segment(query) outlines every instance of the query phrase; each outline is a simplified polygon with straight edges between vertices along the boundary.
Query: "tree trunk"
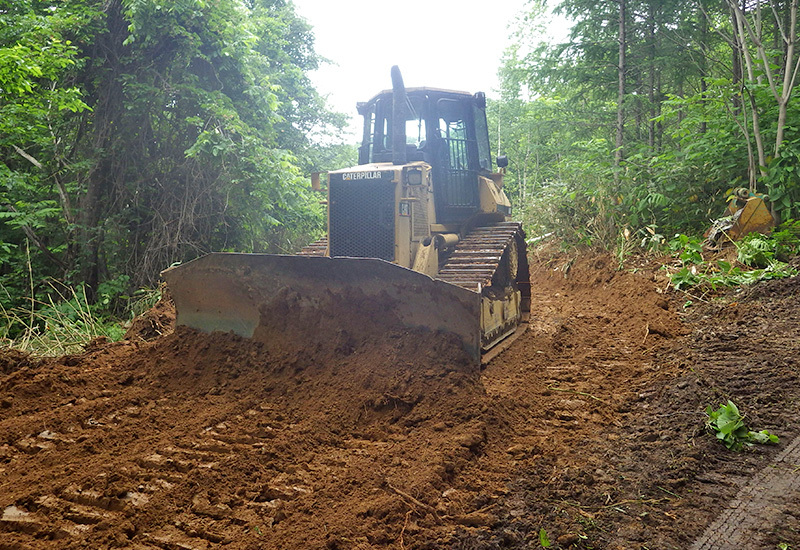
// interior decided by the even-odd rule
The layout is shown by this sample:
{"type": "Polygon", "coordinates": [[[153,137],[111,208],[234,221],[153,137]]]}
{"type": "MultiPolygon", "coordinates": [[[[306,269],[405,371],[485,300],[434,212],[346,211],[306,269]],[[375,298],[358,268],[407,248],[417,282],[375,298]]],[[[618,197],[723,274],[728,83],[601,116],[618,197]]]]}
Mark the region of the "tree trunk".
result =
{"type": "MultiPolygon", "coordinates": [[[[731,79],[734,86],[740,85],[743,77],[742,66],[742,53],[739,40],[738,39],[734,39],[731,44],[732,53],[732,72],[731,79]]],[[[738,8],[730,6],[730,10],[732,27],[734,31],[734,36],[736,35],[737,21],[736,10],[738,8]]],[[[737,96],[733,96],[734,112],[738,114],[741,109],[741,99],[737,96]]]]}
{"type": "Polygon", "coordinates": [[[619,26],[618,37],[619,41],[618,64],[618,94],[616,134],[615,147],[615,181],[619,183],[619,169],[623,158],[625,110],[624,106],[625,96],[626,54],[626,0],[619,0],[619,26]]]}
{"type": "Polygon", "coordinates": [[[652,155],[655,151],[655,129],[656,107],[655,87],[656,61],[656,46],[655,42],[656,38],[655,27],[656,29],[654,2],[651,0],[648,6],[648,27],[647,31],[648,39],[648,66],[648,93],[649,109],[648,132],[648,146],[652,155]]]}
{"type": "MultiPolygon", "coordinates": [[[[754,64],[747,41],[748,34],[754,42],[758,42],[756,36],[750,31],[743,11],[739,9],[735,3],[729,0],[731,9],[734,11],[735,22],[734,33],[739,49],[742,53],[745,67],[747,71],[748,81],[756,83],[758,80],[755,75],[755,69],[754,64]]],[[[752,93],[744,85],[742,88],[747,95],[750,103],[750,108],[752,120],[752,130],[758,156],[759,169],[762,176],[766,175],[766,157],[761,133],[759,113],[755,98],[752,93]]],[[[754,191],[755,174],[751,174],[751,187],[754,191]]]]}
{"type": "Polygon", "coordinates": [[[524,158],[523,170],[520,194],[520,212],[524,212],[524,206],[526,202],[527,198],[528,177],[530,150],[530,141],[531,137],[529,134],[526,138],[526,146],[524,158]]]}
{"type": "Polygon", "coordinates": [[[788,106],[798,70],[798,65],[794,63],[795,51],[797,18],[798,0],[792,0],[790,7],[788,16],[789,20],[788,25],[784,26],[785,60],[782,68],[783,84],[778,100],[779,106],[779,113],[774,154],[777,159],[783,141],[787,116],[787,112],[788,106]]]}
{"type": "Polygon", "coordinates": [[[78,199],[79,209],[79,273],[82,281],[88,288],[89,298],[93,299],[105,268],[101,263],[102,228],[119,164],[115,158],[114,133],[120,120],[124,93],[119,77],[122,69],[122,43],[127,34],[127,25],[123,17],[121,0],[111,0],[106,6],[106,32],[98,36],[92,58],[103,60],[101,68],[88,68],[86,81],[92,85],[91,96],[92,145],[100,160],[89,170],[84,192],[78,199]]]}
{"type": "MultiPolygon", "coordinates": [[[[700,66],[700,76],[701,98],[705,101],[707,94],[708,87],[706,79],[707,78],[708,44],[709,34],[708,21],[706,17],[702,16],[700,19],[700,49],[701,53],[700,66]]],[[[705,134],[707,131],[707,122],[703,120],[700,126],[700,133],[705,134]]]]}
{"type": "MultiPolygon", "coordinates": [[[[663,123],[659,120],[656,125],[656,146],[658,152],[662,151],[663,140],[664,130],[663,123]]],[[[662,76],[660,72],[657,74],[656,85],[656,93],[658,98],[663,98],[662,89],[662,76]]],[[[657,115],[661,115],[661,105],[660,100],[657,104],[657,115]]]]}

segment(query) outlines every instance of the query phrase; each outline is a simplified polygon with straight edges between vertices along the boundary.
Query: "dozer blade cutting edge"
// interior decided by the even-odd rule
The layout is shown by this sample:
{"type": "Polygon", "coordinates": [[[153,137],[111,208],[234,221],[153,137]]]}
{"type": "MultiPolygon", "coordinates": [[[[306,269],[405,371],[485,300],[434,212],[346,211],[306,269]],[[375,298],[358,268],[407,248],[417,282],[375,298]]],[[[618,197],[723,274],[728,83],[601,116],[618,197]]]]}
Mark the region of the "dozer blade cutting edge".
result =
{"type": "Polygon", "coordinates": [[[283,342],[300,349],[304,346],[331,345],[343,330],[376,337],[392,329],[417,328],[453,335],[459,339],[464,349],[476,362],[480,362],[481,332],[481,297],[479,293],[445,282],[380,259],[227,253],[212,253],[182,265],[167,269],[162,273],[177,308],[177,323],[203,331],[231,331],[241,336],[268,343],[283,342]]]}

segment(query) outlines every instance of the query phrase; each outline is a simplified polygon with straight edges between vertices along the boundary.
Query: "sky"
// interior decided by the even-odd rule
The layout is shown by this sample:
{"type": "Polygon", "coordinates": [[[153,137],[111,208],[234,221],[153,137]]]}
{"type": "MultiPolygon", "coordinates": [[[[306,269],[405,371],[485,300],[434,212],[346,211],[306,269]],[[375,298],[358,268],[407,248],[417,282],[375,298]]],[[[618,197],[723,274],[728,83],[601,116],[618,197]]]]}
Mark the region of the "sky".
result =
{"type": "Polygon", "coordinates": [[[510,42],[508,26],[523,15],[527,0],[496,0],[492,3],[463,0],[293,0],[297,12],[313,26],[316,53],[332,62],[311,74],[312,81],[334,110],[353,115],[351,133],[355,138],[358,123],[355,112],[355,102],[368,100],[380,91],[391,88],[390,71],[392,65],[399,65],[406,87],[432,87],[471,92],[483,91],[493,98],[498,85],[497,72],[503,52],[510,42]]]}

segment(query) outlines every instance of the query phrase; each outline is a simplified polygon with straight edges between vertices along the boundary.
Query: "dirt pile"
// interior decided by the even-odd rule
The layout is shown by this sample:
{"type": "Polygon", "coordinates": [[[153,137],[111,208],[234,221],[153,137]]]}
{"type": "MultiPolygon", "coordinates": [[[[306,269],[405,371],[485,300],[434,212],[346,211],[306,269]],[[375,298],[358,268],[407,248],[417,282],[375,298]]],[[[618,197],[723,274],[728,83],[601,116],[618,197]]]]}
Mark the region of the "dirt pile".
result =
{"type": "Polygon", "coordinates": [[[495,497],[477,487],[453,492],[453,482],[486,442],[488,424],[497,424],[485,405],[476,365],[444,336],[427,333],[390,333],[369,343],[352,339],[346,351],[337,345],[333,351],[294,353],[266,351],[266,345],[225,334],[201,334],[183,327],[148,344],[139,338],[117,344],[93,344],[86,353],[34,364],[20,354],[7,354],[4,364],[16,364],[0,382],[5,407],[1,422],[0,469],[4,515],[0,528],[6,531],[1,547],[121,547],[204,548],[223,541],[235,547],[345,547],[394,544],[402,532],[407,541],[422,529],[408,511],[419,509],[426,526],[436,529],[444,517],[469,523],[468,513],[495,497]],[[423,497],[448,492],[456,507],[423,497]]]}
{"type": "Polygon", "coordinates": [[[124,336],[124,340],[145,341],[149,341],[169,334],[175,329],[176,311],[166,286],[162,286],[161,291],[161,297],[154,306],[134,319],[124,336]]]}
{"type": "Polygon", "coordinates": [[[786,282],[733,301],[706,306],[683,323],[666,281],[655,267],[641,262],[621,271],[607,254],[532,261],[533,311],[530,330],[481,372],[446,336],[402,330],[364,335],[342,327],[331,341],[302,348],[171,328],[174,315],[165,301],[118,343],[93,343],[84,354],[41,361],[7,351],[0,359],[0,549],[124,548],[140,550],[229,548],[432,549],[528,548],[537,545],[541,527],[559,548],[687,548],[738,486],[728,478],[730,468],[754,468],[774,451],[732,456],[702,433],[702,407],[725,394],[738,398],[754,423],[785,436],[793,430],[778,412],[798,406],[796,377],[797,318],[789,306],[795,295],[786,282]],[[783,330],[778,349],[764,365],[765,334],[783,330]]]}

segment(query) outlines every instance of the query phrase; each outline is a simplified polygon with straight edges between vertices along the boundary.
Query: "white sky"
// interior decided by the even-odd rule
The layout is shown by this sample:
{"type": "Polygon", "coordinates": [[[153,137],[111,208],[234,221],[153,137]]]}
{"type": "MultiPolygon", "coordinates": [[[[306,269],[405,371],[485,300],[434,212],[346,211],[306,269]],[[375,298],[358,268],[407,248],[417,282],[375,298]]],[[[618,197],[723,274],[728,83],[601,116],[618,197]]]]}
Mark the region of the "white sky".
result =
{"type": "Polygon", "coordinates": [[[391,88],[390,67],[399,64],[406,87],[426,86],[472,92],[485,91],[490,97],[498,86],[497,73],[503,51],[510,42],[508,26],[521,16],[527,0],[497,0],[490,2],[454,0],[293,0],[297,12],[313,26],[316,52],[333,62],[310,75],[320,94],[327,96],[332,109],[354,116],[351,131],[355,138],[357,130],[355,107],[356,101],[366,101],[382,90],[391,88]]]}

